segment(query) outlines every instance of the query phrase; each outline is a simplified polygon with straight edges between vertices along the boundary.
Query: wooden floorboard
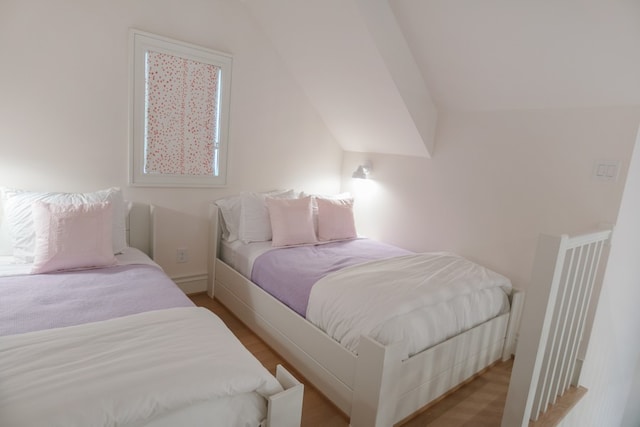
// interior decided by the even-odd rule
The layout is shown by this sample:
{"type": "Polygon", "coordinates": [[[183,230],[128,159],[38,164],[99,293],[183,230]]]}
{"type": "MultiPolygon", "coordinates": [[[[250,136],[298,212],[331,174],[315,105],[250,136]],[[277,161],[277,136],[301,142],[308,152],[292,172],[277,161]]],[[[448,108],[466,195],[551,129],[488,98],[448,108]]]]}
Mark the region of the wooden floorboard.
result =
{"type": "MultiPolygon", "coordinates": [[[[430,405],[421,412],[401,425],[407,427],[430,426],[439,427],[499,427],[507,393],[512,365],[512,361],[496,363],[473,379],[438,401],[430,405]]],[[[281,364],[305,384],[303,404],[302,425],[312,427],[320,426],[335,427],[348,426],[348,418],[311,385],[292,367],[222,305],[216,300],[212,300],[206,294],[190,295],[196,305],[208,308],[220,317],[240,340],[270,372],[274,373],[276,364],[281,364]]]]}

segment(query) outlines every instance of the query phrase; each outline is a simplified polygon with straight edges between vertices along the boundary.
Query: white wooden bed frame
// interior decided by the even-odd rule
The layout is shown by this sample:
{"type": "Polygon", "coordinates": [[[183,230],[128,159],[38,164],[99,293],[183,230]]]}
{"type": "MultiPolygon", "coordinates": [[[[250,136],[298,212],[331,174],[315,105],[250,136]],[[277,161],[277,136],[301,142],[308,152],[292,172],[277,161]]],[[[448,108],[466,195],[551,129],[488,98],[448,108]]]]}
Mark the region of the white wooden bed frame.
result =
{"type": "MultiPolygon", "coordinates": [[[[282,365],[277,365],[275,376],[285,390],[268,398],[267,426],[280,427],[299,427],[301,422],[303,392],[304,386],[290,373],[282,365]]],[[[140,203],[131,203],[126,220],[126,234],[128,244],[144,252],[153,259],[154,240],[155,230],[153,218],[153,206],[140,203]]]]}
{"type": "Polygon", "coordinates": [[[500,359],[506,360],[514,354],[517,328],[524,297],[522,292],[515,290],[511,296],[511,311],[402,361],[399,344],[384,346],[367,337],[362,336],[356,355],[343,347],[319,329],[277,300],[218,258],[221,230],[219,208],[214,204],[210,205],[210,242],[208,295],[218,299],[290,363],[340,409],[350,417],[350,426],[390,426],[406,419],[428,404],[500,359]]]}

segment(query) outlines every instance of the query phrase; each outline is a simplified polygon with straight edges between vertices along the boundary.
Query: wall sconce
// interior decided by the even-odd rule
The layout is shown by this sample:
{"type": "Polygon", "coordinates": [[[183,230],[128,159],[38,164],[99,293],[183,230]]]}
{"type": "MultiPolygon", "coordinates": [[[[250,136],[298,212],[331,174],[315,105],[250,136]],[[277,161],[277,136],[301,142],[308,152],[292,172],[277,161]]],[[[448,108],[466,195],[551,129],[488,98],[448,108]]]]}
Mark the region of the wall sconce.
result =
{"type": "Polygon", "coordinates": [[[366,162],[366,163],[359,165],[357,169],[353,172],[352,177],[352,178],[363,179],[368,179],[369,176],[372,170],[371,164],[370,162],[366,162]]]}

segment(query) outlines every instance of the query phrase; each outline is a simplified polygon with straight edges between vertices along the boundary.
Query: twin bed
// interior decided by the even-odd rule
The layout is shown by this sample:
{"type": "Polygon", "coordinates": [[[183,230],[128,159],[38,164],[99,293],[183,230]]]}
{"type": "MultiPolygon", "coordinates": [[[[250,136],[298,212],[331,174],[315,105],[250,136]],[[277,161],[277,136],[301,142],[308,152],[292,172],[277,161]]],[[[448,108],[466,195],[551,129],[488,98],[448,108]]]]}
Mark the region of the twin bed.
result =
{"type": "MultiPolygon", "coordinates": [[[[303,386],[280,365],[274,377],[244,348],[222,321],[206,309],[196,307],[145,253],[151,249],[150,206],[135,204],[124,207],[117,189],[77,196],[81,202],[101,204],[101,214],[123,208],[123,218],[113,217],[105,228],[93,211],[69,211],[61,213],[49,206],[47,222],[35,217],[36,239],[42,239],[42,224],[50,234],[48,241],[36,240],[36,250],[30,262],[15,263],[14,253],[28,258],[28,251],[21,252],[9,242],[6,227],[25,224],[25,214],[36,201],[76,202],[65,195],[22,192],[5,193],[4,208],[13,210],[1,220],[0,255],[0,426],[173,426],[178,425],[201,426],[219,425],[240,426],[295,426],[300,424],[303,386]],[[90,229],[121,234],[124,245],[99,268],[84,269],[67,259],[51,254],[52,247],[68,245],[68,231],[74,227],[81,233],[79,246],[89,243],[75,259],[85,257],[103,242],[104,235],[92,241],[88,234],[90,229]],[[33,275],[38,266],[46,271],[33,275]],[[66,263],[68,268],[58,271],[58,266],[66,263]]],[[[24,230],[18,230],[18,246],[24,249],[29,242],[24,230]]],[[[94,256],[90,263],[99,264],[94,256]]]]}
{"type": "MultiPolygon", "coordinates": [[[[33,207],[38,241],[18,241],[12,252],[30,261],[12,265],[0,256],[0,425],[112,425],[159,426],[238,425],[287,426],[300,425],[303,386],[279,365],[275,378],[265,370],[214,314],[195,306],[147,255],[151,249],[150,206],[134,204],[125,207],[118,190],[109,189],[96,209],[60,211],[49,205],[33,207]],[[90,259],[102,268],[80,269],[68,259],[52,257],[50,252],[68,236],[51,230],[77,217],[90,218],[77,228],[80,259],[98,247],[126,235],[122,249],[108,247],[106,256],[90,259]],[[121,223],[116,215],[107,228],[100,219],[115,208],[127,212],[121,223]],[[89,229],[103,232],[94,242],[87,237],[89,229]],[[35,255],[24,249],[36,244],[35,255]],[[40,239],[48,231],[50,239],[40,239]]],[[[349,198],[298,197],[289,191],[228,199],[211,205],[209,295],[218,299],[286,359],[350,418],[351,426],[388,426],[398,423],[501,358],[510,358],[513,352],[522,294],[512,289],[507,278],[451,253],[417,254],[356,236],[349,198]]],[[[9,248],[5,226],[28,223],[34,201],[20,191],[15,199],[25,198],[22,214],[3,218],[0,228],[0,255],[9,248]]]]}
{"type": "Polygon", "coordinates": [[[516,331],[523,298],[503,276],[451,253],[414,254],[391,246],[357,237],[352,218],[352,200],[347,196],[329,198],[300,196],[307,201],[288,201],[297,197],[289,192],[248,193],[219,200],[211,205],[209,295],[218,299],[287,360],[349,417],[351,426],[389,426],[400,422],[498,360],[510,358],[514,351],[516,331]],[[268,231],[269,219],[274,228],[268,231]]]}

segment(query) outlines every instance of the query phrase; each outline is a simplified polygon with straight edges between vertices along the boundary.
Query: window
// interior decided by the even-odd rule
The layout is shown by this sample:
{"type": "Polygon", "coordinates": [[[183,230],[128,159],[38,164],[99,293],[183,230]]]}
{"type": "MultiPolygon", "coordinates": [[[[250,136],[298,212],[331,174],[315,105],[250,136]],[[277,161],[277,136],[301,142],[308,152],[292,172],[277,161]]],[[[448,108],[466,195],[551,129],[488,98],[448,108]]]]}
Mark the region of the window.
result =
{"type": "Polygon", "coordinates": [[[226,162],[231,70],[232,59],[230,55],[132,29],[130,38],[132,47],[132,83],[130,181],[132,185],[155,186],[199,187],[224,185],[226,181],[226,162]]]}

